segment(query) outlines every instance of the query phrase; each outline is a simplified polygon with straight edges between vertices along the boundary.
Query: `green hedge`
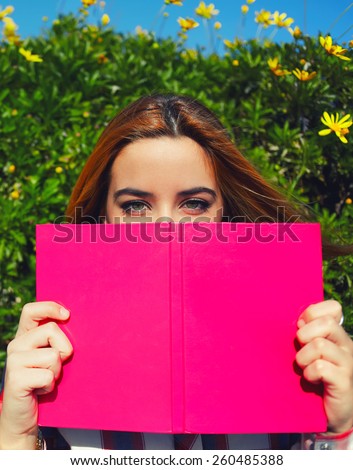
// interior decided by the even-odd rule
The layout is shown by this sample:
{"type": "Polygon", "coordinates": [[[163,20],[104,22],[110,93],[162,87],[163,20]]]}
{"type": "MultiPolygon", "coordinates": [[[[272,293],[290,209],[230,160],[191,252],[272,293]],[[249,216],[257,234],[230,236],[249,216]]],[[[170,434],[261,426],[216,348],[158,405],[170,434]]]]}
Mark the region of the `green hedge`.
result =
{"type": "MultiPolygon", "coordinates": [[[[318,135],[319,130],[325,128],[320,119],[324,111],[343,115],[352,112],[353,67],[352,62],[328,53],[319,42],[319,38],[300,37],[289,43],[280,44],[252,41],[236,44],[223,55],[204,55],[201,50],[191,51],[171,39],[157,40],[154,34],[120,35],[107,28],[87,26],[81,17],[70,15],[61,17],[45,34],[25,41],[21,46],[42,57],[43,62],[31,62],[19,53],[18,46],[2,42],[0,54],[0,144],[1,172],[0,189],[1,207],[0,230],[0,369],[4,362],[6,345],[13,336],[22,305],[35,299],[35,224],[52,222],[64,212],[72,188],[102,129],[119,110],[142,95],[153,92],[169,92],[184,93],[199,99],[217,114],[233,136],[236,143],[270,181],[284,190],[287,195],[306,204],[321,223],[324,231],[331,230],[336,242],[353,242],[351,230],[353,219],[353,148],[350,134],[346,134],[349,143],[343,144],[333,132],[327,136],[318,135]],[[284,70],[303,69],[318,72],[311,80],[301,81],[292,74],[277,76],[270,69],[267,60],[277,58],[284,70]]],[[[337,298],[344,305],[346,330],[353,333],[352,257],[343,257],[325,263],[325,296],[337,298]]]]}

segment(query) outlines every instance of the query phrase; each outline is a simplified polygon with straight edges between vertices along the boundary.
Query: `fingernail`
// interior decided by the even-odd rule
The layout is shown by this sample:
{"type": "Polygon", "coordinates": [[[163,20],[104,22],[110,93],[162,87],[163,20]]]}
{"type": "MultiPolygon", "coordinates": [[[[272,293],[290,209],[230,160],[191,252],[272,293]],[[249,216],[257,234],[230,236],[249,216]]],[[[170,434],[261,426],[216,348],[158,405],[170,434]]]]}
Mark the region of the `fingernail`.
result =
{"type": "Polygon", "coordinates": [[[300,328],[304,326],[305,325],[305,321],[303,319],[299,319],[297,323],[298,328],[300,328]]]}
{"type": "Polygon", "coordinates": [[[69,310],[68,310],[63,307],[61,307],[60,310],[60,315],[64,317],[68,317],[70,314],[69,310]]]}

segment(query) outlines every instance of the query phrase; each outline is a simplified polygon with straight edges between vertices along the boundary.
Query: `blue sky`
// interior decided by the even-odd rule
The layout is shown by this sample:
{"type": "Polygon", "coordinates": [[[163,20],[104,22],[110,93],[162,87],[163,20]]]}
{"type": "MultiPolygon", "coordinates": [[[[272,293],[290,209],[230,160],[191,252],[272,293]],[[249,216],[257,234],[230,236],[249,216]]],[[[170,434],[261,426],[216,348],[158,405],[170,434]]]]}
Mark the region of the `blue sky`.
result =
{"type": "MultiPolygon", "coordinates": [[[[216,19],[222,23],[222,29],[214,35],[220,34],[223,39],[232,39],[236,36],[246,39],[257,36],[257,25],[254,20],[255,11],[265,10],[284,12],[295,20],[293,26],[298,25],[300,29],[308,34],[316,36],[319,31],[325,34],[329,32],[338,43],[347,42],[353,39],[353,28],[346,32],[353,24],[353,2],[348,0],[256,0],[250,7],[249,13],[244,17],[245,21],[242,27],[242,16],[240,12],[240,7],[247,0],[212,0],[219,12],[216,19]],[[340,18],[341,14],[348,8],[347,13],[340,18]]],[[[133,32],[138,24],[144,29],[155,31],[158,35],[175,37],[179,28],[177,21],[178,16],[197,18],[194,12],[200,0],[184,0],[184,5],[180,7],[171,5],[164,10],[170,13],[169,18],[165,20],[159,13],[164,3],[164,0],[106,0],[104,11],[97,6],[91,7],[88,22],[96,24],[103,12],[108,13],[111,19],[110,25],[118,32],[133,32]]],[[[43,27],[47,26],[56,19],[59,13],[77,12],[81,4],[81,0],[9,0],[5,3],[1,0],[1,7],[9,5],[14,6],[15,10],[11,16],[19,26],[18,32],[22,38],[39,34],[43,27]],[[48,16],[49,22],[43,22],[42,16],[48,16]]],[[[194,47],[198,44],[208,47],[209,43],[207,32],[201,20],[200,27],[189,32],[188,47],[194,47]]],[[[287,31],[280,31],[274,36],[274,40],[283,41],[290,41],[291,37],[287,31]]],[[[266,32],[268,38],[273,29],[269,28],[266,32]]],[[[206,4],[211,4],[211,0],[206,0],[206,4]]]]}

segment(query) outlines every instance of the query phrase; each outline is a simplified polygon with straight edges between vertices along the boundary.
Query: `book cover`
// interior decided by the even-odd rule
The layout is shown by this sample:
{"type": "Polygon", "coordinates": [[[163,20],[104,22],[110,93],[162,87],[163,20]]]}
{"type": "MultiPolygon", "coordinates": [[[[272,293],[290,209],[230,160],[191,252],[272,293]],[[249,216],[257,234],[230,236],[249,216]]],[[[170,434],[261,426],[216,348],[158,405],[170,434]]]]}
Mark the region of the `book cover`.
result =
{"type": "Polygon", "coordinates": [[[243,433],[318,432],[326,430],[326,421],[319,389],[305,382],[295,364],[297,320],[301,312],[309,305],[323,300],[323,291],[320,224],[164,223],[37,225],[37,301],[53,300],[71,310],[70,321],[60,325],[73,344],[75,354],[64,366],[58,385],[53,392],[40,398],[39,423],[46,426],[151,432],[180,433],[243,433]]]}

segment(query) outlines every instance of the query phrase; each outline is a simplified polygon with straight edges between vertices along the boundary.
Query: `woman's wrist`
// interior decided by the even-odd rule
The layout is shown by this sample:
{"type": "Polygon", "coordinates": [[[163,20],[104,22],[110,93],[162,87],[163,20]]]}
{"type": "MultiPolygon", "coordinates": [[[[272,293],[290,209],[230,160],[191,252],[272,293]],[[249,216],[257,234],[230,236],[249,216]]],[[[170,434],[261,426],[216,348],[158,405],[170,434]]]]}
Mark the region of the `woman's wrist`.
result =
{"type": "Polygon", "coordinates": [[[328,428],[326,432],[325,433],[321,433],[322,435],[326,435],[330,437],[333,437],[341,435],[346,433],[352,430],[353,426],[353,418],[351,418],[341,422],[340,424],[336,424],[335,426],[328,426],[328,428]]]}
{"type": "Polygon", "coordinates": [[[38,428],[37,428],[26,434],[19,435],[9,432],[1,421],[1,415],[0,418],[0,450],[33,450],[37,449],[39,445],[38,438],[38,428]]]}

